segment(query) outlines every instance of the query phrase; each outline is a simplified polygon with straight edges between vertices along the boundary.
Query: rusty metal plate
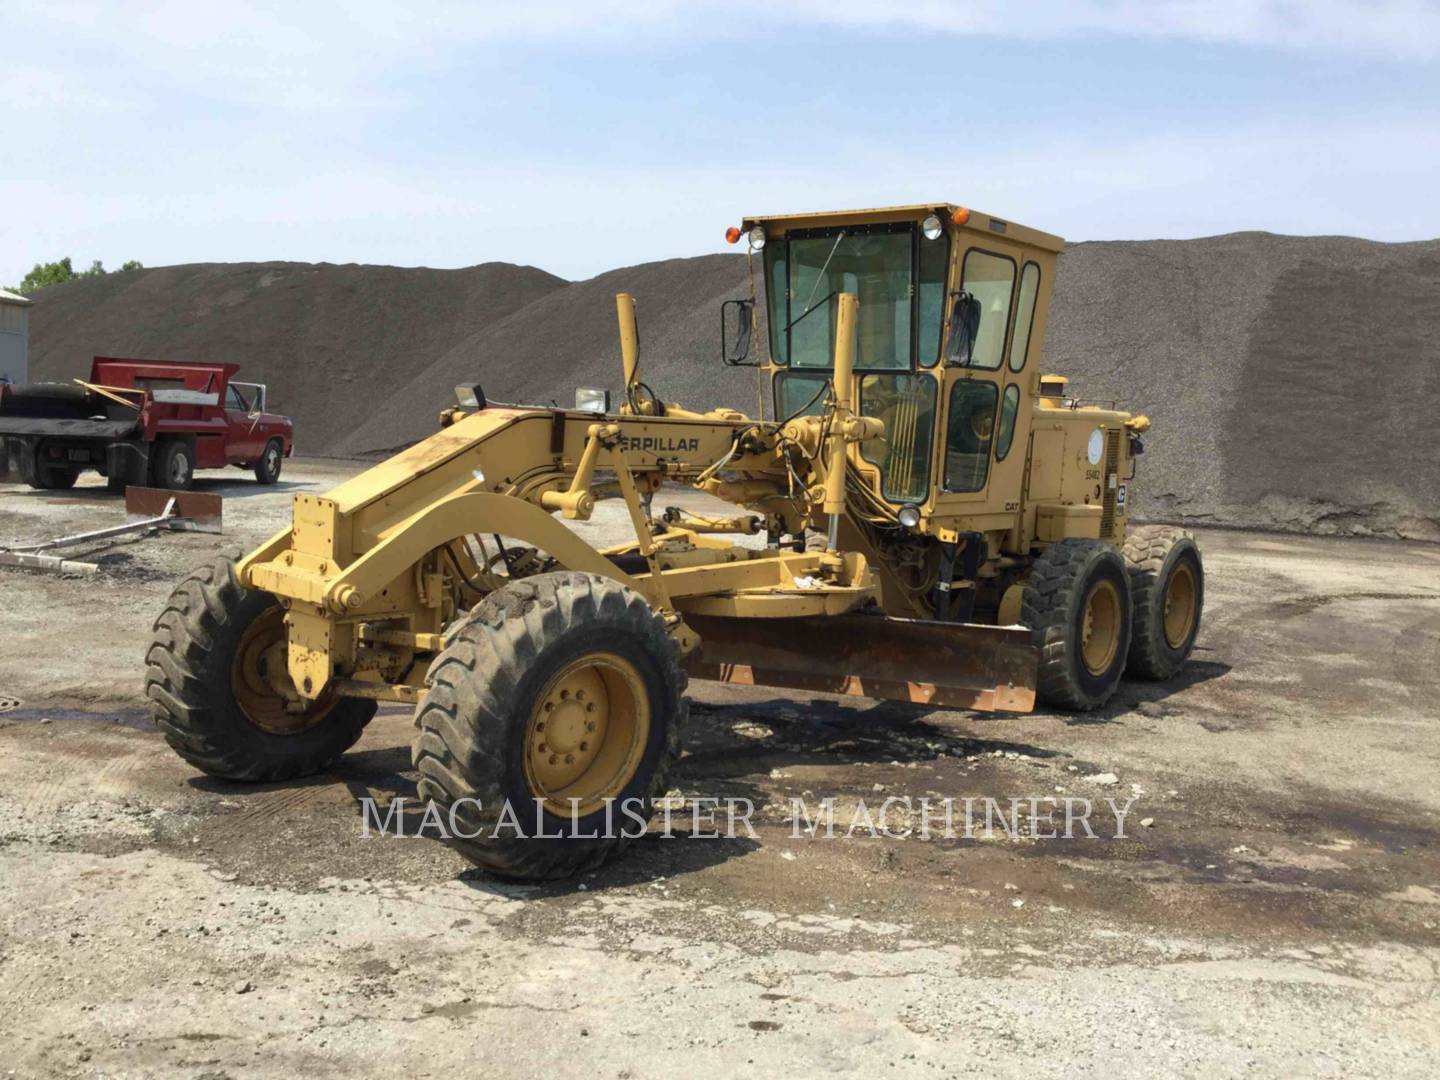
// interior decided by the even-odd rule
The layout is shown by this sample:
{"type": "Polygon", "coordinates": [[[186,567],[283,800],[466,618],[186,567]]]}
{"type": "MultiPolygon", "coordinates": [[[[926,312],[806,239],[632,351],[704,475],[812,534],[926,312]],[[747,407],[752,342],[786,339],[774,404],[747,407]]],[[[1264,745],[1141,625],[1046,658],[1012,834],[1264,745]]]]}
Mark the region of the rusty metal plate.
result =
{"type": "Polygon", "coordinates": [[[191,491],[177,491],[127,485],[125,492],[127,519],[142,520],[162,515],[171,498],[176,501],[175,515],[185,520],[173,524],[168,527],[183,529],[189,527],[199,531],[220,532],[222,523],[223,501],[220,495],[191,491]]]}
{"type": "Polygon", "coordinates": [[[701,644],[686,660],[692,677],[747,685],[770,686],[978,710],[1025,713],[1034,709],[1038,655],[1027,630],[854,614],[786,619],[751,619],[690,615],[685,621],[701,637],[701,644]]]}

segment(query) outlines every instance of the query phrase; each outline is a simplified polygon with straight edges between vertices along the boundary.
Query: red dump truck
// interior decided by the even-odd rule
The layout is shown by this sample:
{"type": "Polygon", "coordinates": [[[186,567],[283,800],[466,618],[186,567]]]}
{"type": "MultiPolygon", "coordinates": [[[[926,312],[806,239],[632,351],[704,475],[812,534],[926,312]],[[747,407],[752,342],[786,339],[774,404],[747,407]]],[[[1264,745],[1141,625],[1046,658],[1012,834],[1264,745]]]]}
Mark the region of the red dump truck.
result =
{"type": "Polygon", "coordinates": [[[112,491],[130,484],[182,490],[190,488],[195,470],[235,466],[253,470],[259,483],[272,484],[279,478],[282,460],[292,453],[293,425],[289,418],[266,411],[266,386],[234,381],[239,365],[95,357],[88,380],[14,386],[0,383],[0,479],[15,477],[37,489],[70,489],[82,471],[93,468],[105,476],[112,491]]]}

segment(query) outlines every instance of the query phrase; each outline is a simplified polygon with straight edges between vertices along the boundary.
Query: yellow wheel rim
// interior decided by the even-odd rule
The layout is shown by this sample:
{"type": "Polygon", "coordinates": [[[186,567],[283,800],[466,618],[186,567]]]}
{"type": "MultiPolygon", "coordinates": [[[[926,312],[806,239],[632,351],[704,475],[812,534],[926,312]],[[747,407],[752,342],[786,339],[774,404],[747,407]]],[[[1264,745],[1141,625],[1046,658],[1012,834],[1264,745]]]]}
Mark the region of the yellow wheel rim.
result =
{"type": "Polygon", "coordinates": [[[243,632],[231,666],[231,689],[236,702],[246,719],[258,728],[273,734],[295,734],[323,720],[334,707],[337,700],[333,695],[325,695],[302,710],[294,709],[301,701],[288,676],[287,643],[283,609],[277,606],[266,611],[250,623],[243,632]]]}
{"type": "Polygon", "coordinates": [[[1192,567],[1186,562],[1177,564],[1165,588],[1163,604],[1163,624],[1166,641],[1171,649],[1179,649],[1186,643],[1192,631],[1197,605],[1197,583],[1192,567]]]}
{"type": "Polygon", "coordinates": [[[638,769],[648,741],[651,721],[648,696],[640,674],[628,660],[611,653],[591,653],[571,661],[551,679],[538,697],[526,727],[524,767],[526,782],[534,798],[543,800],[546,810],[559,816],[586,816],[625,790],[638,769]]]}
{"type": "Polygon", "coordinates": [[[1096,583],[1086,595],[1082,618],[1081,653],[1085,666],[1092,675],[1100,675],[1109,670],[1119,649],[1122,620],[1121,596],[1112,582],[1103,580],[1096,583]]]}

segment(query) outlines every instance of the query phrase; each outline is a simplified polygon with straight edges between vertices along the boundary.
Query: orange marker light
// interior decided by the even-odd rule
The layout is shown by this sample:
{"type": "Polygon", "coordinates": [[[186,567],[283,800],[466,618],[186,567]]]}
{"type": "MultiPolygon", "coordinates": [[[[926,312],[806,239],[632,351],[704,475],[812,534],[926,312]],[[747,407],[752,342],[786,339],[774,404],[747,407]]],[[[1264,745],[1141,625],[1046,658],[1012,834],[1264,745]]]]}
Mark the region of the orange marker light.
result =
{"type": "Polygon", "coordinates": [[[955,209],[952,213],[951,218],[952,222],[957,226],[962,226],[966,224],[970,217],[970,210],[963,207],[955,209]]]}
{"type": "Polygon", "coordinates": [[[726,230],[725,237],[728,243],[733,244],[737,243],[741,237],[742,233],[740,227],[732,226],[726,230]]]}

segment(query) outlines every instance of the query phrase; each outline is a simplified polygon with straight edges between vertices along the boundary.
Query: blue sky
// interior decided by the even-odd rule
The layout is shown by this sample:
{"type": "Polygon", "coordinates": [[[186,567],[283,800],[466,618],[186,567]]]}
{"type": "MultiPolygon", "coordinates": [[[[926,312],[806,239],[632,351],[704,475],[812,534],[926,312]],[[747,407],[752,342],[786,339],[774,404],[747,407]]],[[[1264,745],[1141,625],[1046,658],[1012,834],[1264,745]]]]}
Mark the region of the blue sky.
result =
{"type": "Polygon", "coordinates": [[[651,259],[724,250],[723,231],[743,214],[939,200],[968,204],[1075,239],[1203,236],[1239,229],[1407,240],[1440,236],[1440,3],[1423,0],[1215,0],[876,3],[810,0],[698,4],[666,0],[517,0],[513,3],[115,3],[9,0],[0,6],[0,92],[6,135],[0,146],[0,283],[17,281],[36,260],[179,262],[284,259],[455,267],[493,260],[531,263],[572,279],[651,259]]]}

